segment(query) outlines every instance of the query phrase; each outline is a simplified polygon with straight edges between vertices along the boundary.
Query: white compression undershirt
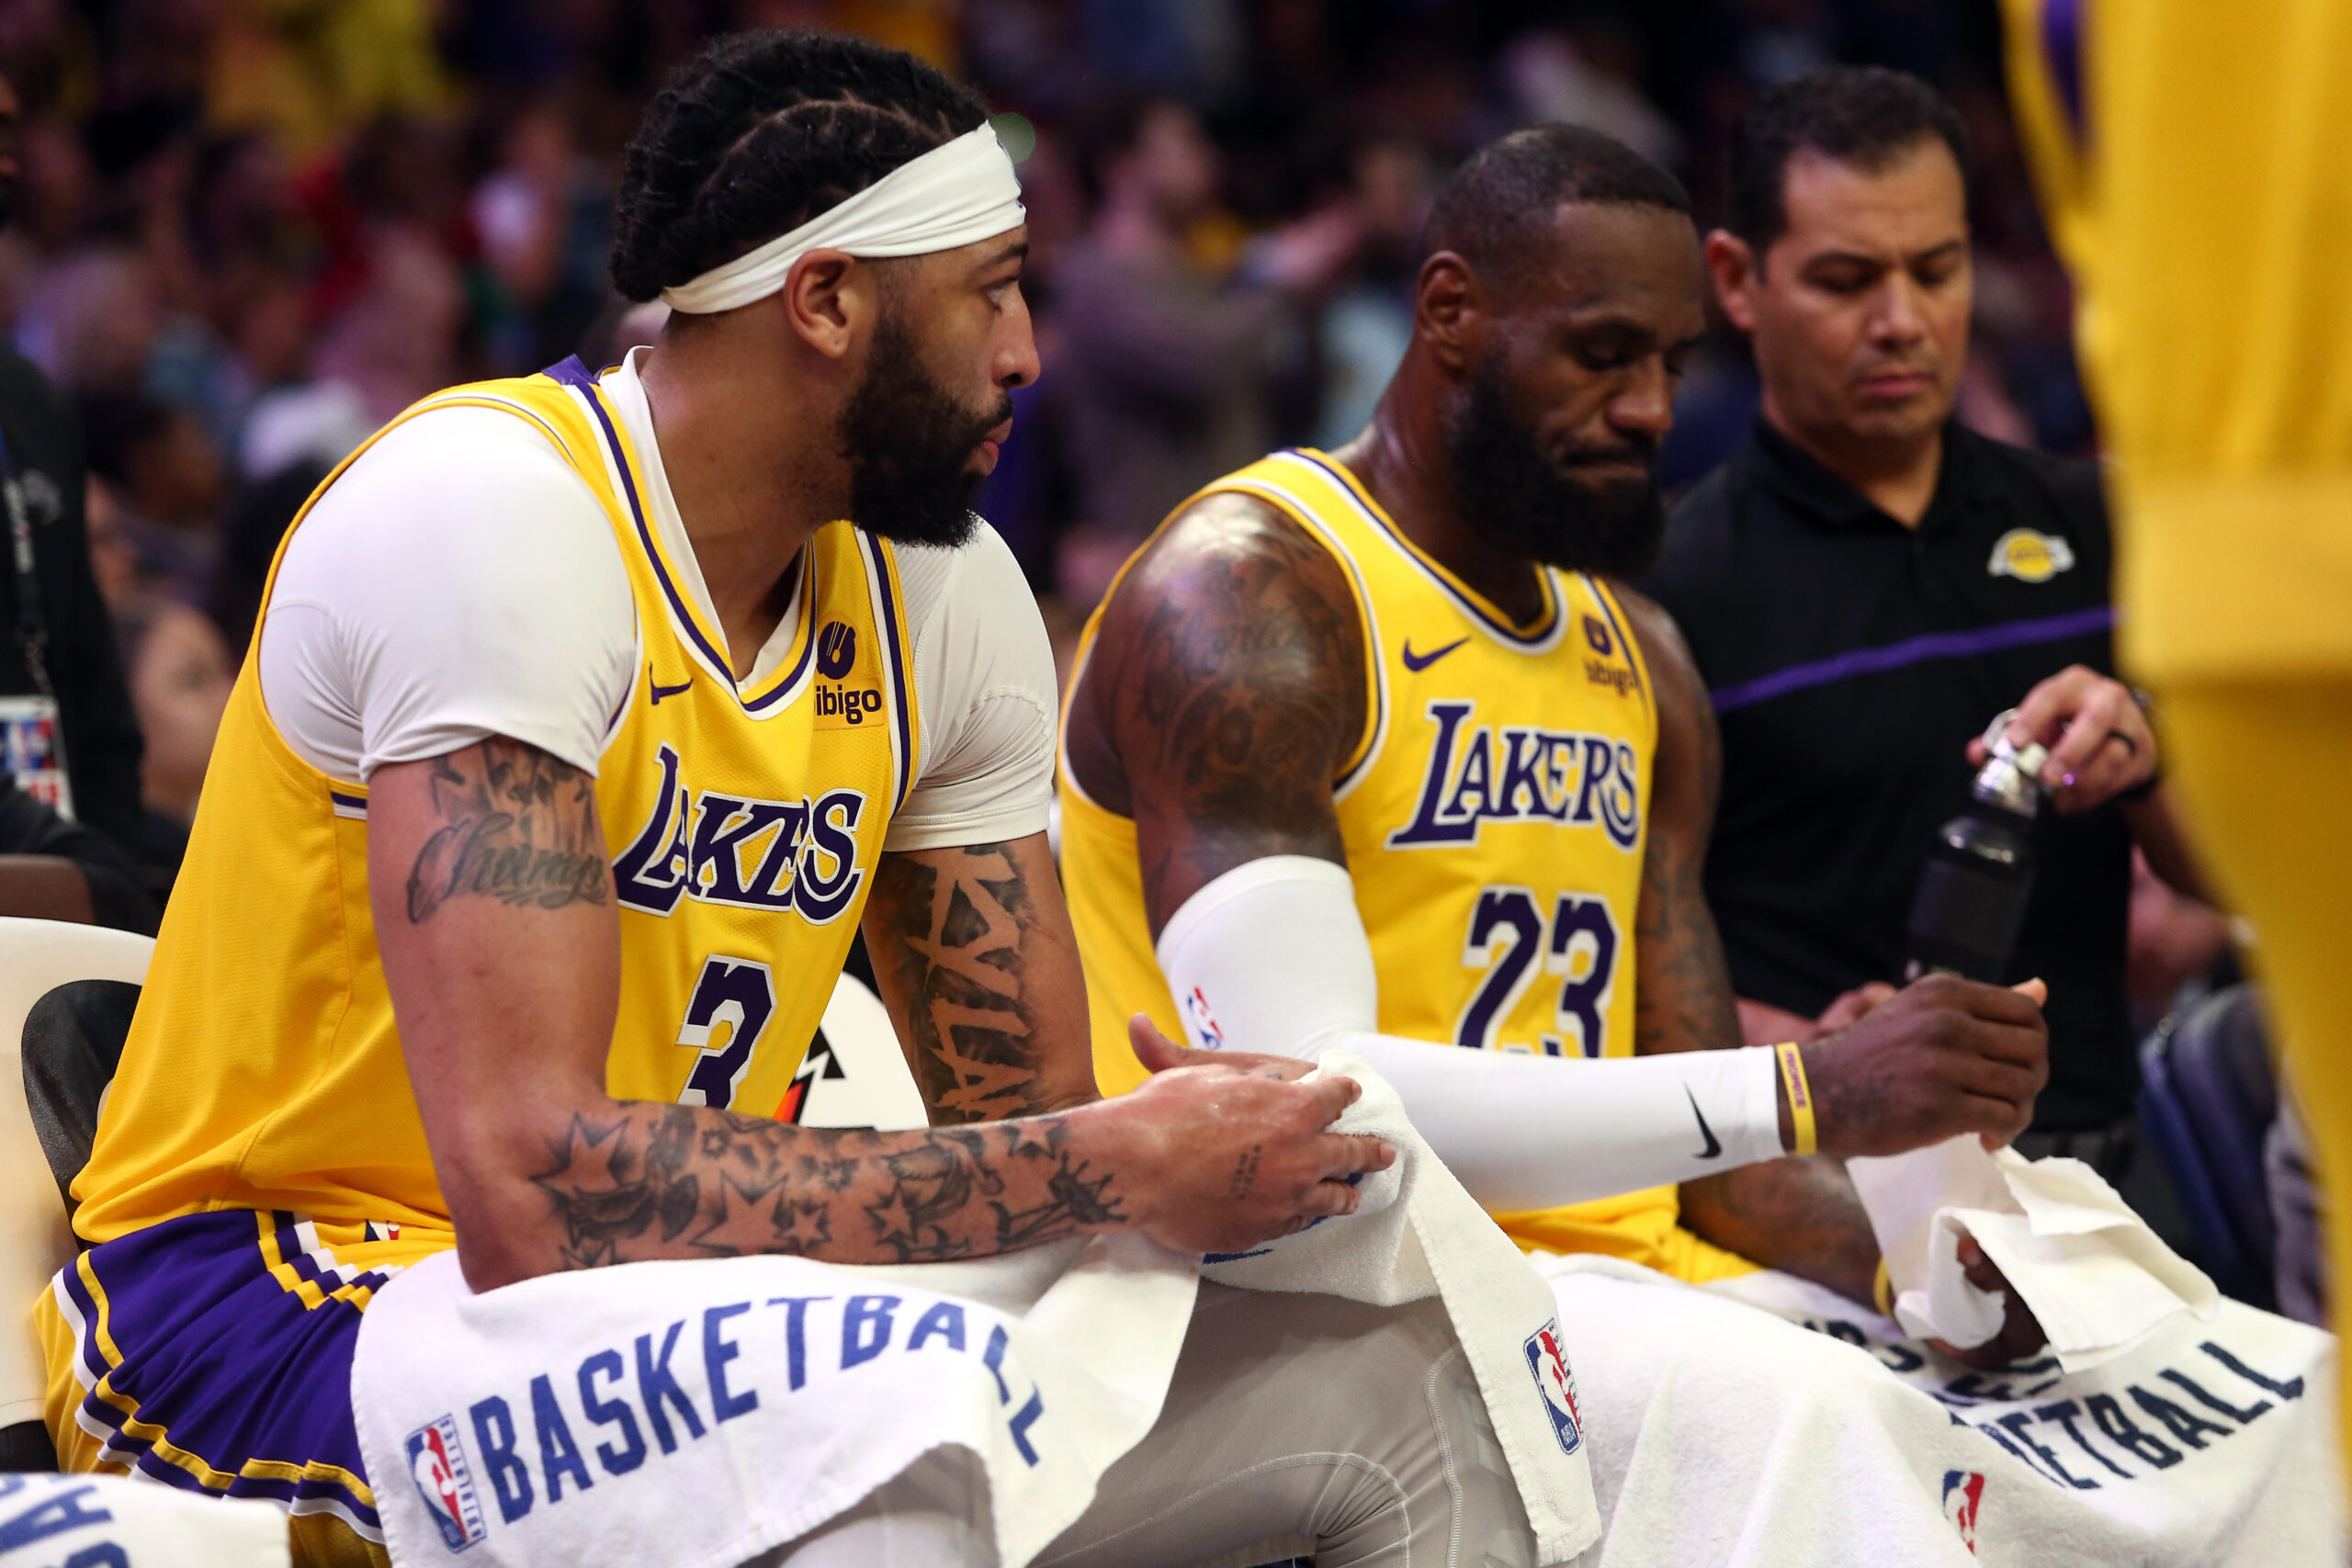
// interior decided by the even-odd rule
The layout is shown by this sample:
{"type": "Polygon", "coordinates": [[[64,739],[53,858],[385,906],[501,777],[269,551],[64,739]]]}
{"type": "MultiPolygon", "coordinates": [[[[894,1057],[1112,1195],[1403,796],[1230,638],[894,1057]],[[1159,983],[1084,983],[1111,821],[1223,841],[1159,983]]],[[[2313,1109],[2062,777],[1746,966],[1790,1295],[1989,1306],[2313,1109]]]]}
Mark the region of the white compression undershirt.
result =
{"type": "MultiPolygon", "coordinates": [[[[593,774],[642,655],[626,568],[608,517],[587,485],[527,422],[492,409],[459,406],[425,412],[381,438],[318,501],[288,547],[265,615],[259,659],[263,695],[274,724],[298,755],[333,778],[365,781],[381,765],[437,756],[498,734],[526,740],[593,774]]],[[[898,554],[923,736],[921,773],[885,843],[891,852],[1020,838],[1045,829],[1051,797],[1056,683],[1051,653],[1032,594],[1005,543],[985,525],[959,549],[901,547],[898,554]]],[[[709,615],[710,601],[672,495],[636,364],[640,349],[603,384],[640,458],[649,517],[679,570],[682,589],[709,615]]],[[[768,675],[793,643],[797,602],[756,659],[746,684],[768,675]]]]}
{"type": "Polygon", "coordinates": [[[1515,1053],[1455,1048],[1377,1033],[1377,978],[1348,872],[1325,860],[1286,855],[1261,858],[1223,874],[1194,894],[1168,922],[1157,945],[1159,961],[1196,1045],[1207,1043],[1204,1010],[1229,1047],[1316,1059],[1334,1046],[1356,1053],[1397,1089],[1415,1127],[1471,1193],[1491,1211],[1548,1208],[1693,1179],[1782,1156],[1774,1055],[1768,1046],[1573,1062],[1515,1053]]]}

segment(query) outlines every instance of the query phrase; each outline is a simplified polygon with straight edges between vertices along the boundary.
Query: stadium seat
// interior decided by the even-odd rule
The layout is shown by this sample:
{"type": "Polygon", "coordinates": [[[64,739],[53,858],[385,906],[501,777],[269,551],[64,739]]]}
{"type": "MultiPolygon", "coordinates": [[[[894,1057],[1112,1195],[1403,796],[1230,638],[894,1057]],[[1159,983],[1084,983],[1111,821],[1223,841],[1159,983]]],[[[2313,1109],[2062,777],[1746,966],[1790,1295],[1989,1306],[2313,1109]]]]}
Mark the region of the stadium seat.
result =
{"type": "MultiPolygon", "coordinates": [[[[43,1087],[22,1093],[0,1093],[0,1299],[9,1317],[0,1337],[0,1469],[14,1471],[54,1466],[41,1416],[46,1379],[43,1355],[29,1323],[33,1305],[55,1271],[72,1261],[76,1252],[50,1145],[67,1134],[73,1099],[58,1091],[83,1079],[57,1077],[47,1050],[36,1050],[43,1087]],[[31,1096],[40,1093],[45,1111],[37,1116],[31,1096]],[[56,1124],[45,1131],[40,1124],[43,1114],[56,1124]]],[[[143,981],[153,945],[150,938],[88,926],[0,917],[0,1080],[30,1078],[23,1044],[37,1010],[44,1035],[77,1019],[95,1028],[114,1012],[129,1021],[119,991],[106,998],[75,983],[100,980],[133,987],[143,981]],[[74,988],[56,1003],[41,1005],[62,987],[74,988]]],[[[95,1099],[88,1103],[89,1125],[95,1127],[95,1099]]]]}
{"type": "Polygon", "coordinates": [[[2277,1089],[2255,989],[2242,984],[2207,998],[2159,1028],[2142,1047],[2141,1118],[2177,1190],[2196,1235],[2200,1262],[2226,1295],[2267,1309],[2274,1302],[2273,1263],[2277,1241],[2264,1161],[2264,1139],[2278,1112],[2277,1089]]]}

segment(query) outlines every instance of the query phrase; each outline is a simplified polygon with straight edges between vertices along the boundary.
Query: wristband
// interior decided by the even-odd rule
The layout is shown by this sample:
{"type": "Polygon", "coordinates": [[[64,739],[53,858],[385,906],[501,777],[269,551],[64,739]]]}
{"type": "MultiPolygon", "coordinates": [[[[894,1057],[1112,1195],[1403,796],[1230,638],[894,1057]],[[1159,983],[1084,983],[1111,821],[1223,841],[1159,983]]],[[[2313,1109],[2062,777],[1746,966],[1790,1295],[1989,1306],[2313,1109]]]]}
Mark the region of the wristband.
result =
{"type": "Polygon", "coordinates": [[[1794,1156],[1810,1156],[1816,1152],[1817,1141],[1814,1104],[1810,1096],[1800,1048],[1795,1043],[1780,1043],[1774,1048],[1792,1115],[1794,1156]]]}
{"type": "Polygon", "coordinates": [[[1872,1299],[1875,1308],[1882,1316],[1892,1318],[1894,1310],[1892,1297],[1891,1276],[1887,1261],[1882,1257],[1876,1269],[1872,1289],[1872,1299]]]}

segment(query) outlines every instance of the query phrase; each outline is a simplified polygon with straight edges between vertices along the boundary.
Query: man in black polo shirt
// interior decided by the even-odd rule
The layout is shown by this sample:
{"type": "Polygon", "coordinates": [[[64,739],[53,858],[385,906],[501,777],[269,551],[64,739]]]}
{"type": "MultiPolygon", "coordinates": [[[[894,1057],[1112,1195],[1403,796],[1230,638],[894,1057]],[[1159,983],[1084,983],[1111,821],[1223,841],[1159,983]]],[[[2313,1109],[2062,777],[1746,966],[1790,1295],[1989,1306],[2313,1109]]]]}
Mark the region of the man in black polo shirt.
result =
{"type": "Polygon", "coordinates": [[[1909,908],[1938,826],[1963,807],[1987,723],[2018,706],[2012,739],[2050,744],[2052,804],[2036,830],[2040,870],[2010,977],[2047,979],[2052,1073],[2026,1153],[2075,1152],[2119,1176],[2129,1151],[2111,1131],[2132,1114],[2138,1074],[2122,983],[2132,840],[2176,886],[2190,881],[2156,783],[2156,741],[2130,690],[2112,678],[2109,534],[2095,465],[2011,447],[1962,429],[1950,415],[1967,346],[1971,298],[1963,132],[1951,108],[1919,80],[1881,69],[1828,68],[1773,89],[1740,122],[1732,151],[1732,228],[1708,237],[1707,257],[1725,314],[1753,338],[1764,397],[1753,437],[1678,505],[1663,559],[1645,587],[1669,609],[1688,637],[1721,720],[1724,786],[1705,876],[1750,1040],[1809,1039],[1873,1006],[1902,976],[1909,908]]]}

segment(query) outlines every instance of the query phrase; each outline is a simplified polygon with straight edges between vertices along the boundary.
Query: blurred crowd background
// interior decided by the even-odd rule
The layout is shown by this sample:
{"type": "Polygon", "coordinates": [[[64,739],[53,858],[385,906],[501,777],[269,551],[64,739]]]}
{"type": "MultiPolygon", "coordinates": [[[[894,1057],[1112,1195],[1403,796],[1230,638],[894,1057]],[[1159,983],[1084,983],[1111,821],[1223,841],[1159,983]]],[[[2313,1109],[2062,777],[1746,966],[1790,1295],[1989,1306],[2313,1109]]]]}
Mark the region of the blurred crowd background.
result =
{"type": "MultiPolygon", "coordinates": [[[[1421,218],[1433,186],[1466,152],[1519,125],[1566,119],[1608,130],[1681,174],[1705,222],[1721,208],[1721,151],[1733,120],[1760,88],[1829,60],[1894,64],[1938,83],[1962,112],[1975,144],[1976,338],[1960,417],[2004,440],[2081,452],[2093,437],[2070,350],[2068,285],[2044,238],[2005,104],[1996,0],[0,0],[0,64],[17,98],[21,175],[0,245],[0,322],[79,409],[87,446],[91,543],[147,742],[143,785],[153,818],[186,823],[277,540],[311,487],[384,418],[445,384],[536,369],[575,351],[598,363],[658,329],[658,316],[621,310],[604,271],[608,205],[622,144],[671,66],[715,29],[808,25],[861,32],[918,51],[984,91],[1023,174],[1035,250],[1028,284],[1047,374],[1018,397],[1020,420],[985,506],[1020,557],[1063,644],[1137,538],[1193,488],[1283,443],[1337,444],[1360,428],[1405,343],[1421,218]]],[[[1757,389],[1741,341],[1719,329],[1688,375],[1664,476],[1670,490],[1701,476],[1746,430],[1757,389]]],[[[2160,907],[2144,924],[2151,1008],[2221,937],[2160,907]]]]}

